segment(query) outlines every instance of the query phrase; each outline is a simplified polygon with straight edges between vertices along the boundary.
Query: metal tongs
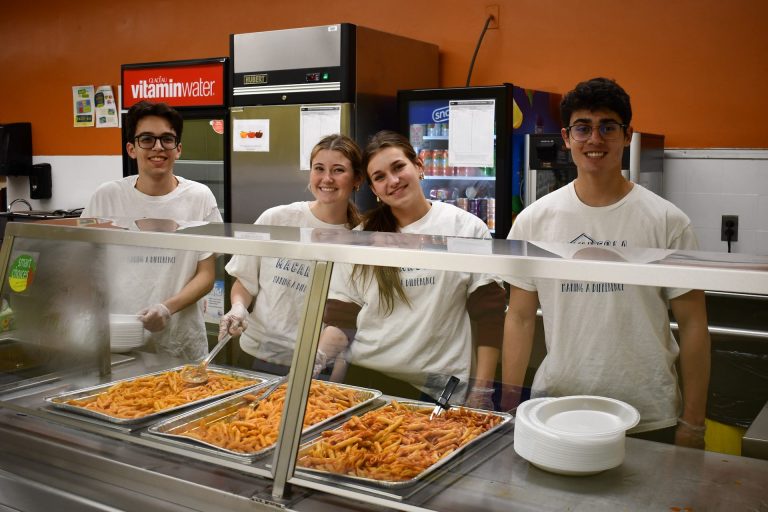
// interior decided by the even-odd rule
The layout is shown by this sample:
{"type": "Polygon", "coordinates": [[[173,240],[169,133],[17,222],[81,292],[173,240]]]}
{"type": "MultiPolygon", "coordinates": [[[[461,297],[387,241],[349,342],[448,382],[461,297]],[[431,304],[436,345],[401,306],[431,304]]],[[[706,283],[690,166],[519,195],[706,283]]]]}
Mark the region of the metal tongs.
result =
{"type": "Polygon", "coordinates": [[[196,365],[189,365],[184,368],[181,373],[181,379],[190,384],[202,384],[208,381],[208,374],[207,369],[208,365],[218,353],[231,338],[232,336],[227,332],[218,342],[218,343],[202,361],[196,365]]]}
{"type": "Polygon", "coordinates": [[[451,376],[448,380],[440,396],[436,401],[436,404],[431,413],[429,419],[431,420],[441,415],[446,410],[450,408],[449,400],[460,381],[457,377],[451,376]]]}
{"type": "Polygon", "coordinates": [[[254,409],[258,406],[258,404],[264,400],[274,392],[284,383],[288,380],[288,375],[281,377],[271,384],[257,396],[259,397],[252,402],[247,406],[254,409]]]}

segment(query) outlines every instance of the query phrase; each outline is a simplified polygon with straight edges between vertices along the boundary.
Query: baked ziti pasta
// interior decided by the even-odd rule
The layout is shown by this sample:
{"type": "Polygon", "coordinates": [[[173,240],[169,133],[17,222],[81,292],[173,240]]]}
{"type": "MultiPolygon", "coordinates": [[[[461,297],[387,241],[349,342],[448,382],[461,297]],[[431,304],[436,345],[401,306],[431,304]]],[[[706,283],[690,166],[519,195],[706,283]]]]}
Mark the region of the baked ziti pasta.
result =
{"type": "Polygon", "coordinates": [[[110,387],[104,392],[92,397],[68,400],[67,404],[83,408],[118,418],[127,419],[135,419],[234,390],[256,384],[258,381],[225,375],[209,371],[207,383],[191,386],[180,377],[181,371],[170,371],[159,374],[147,376],[118,383],[110,387]]]}
{"type": "Polygon", "coordinates": [[[339,429],[323,432],[320,439],[300,452],[298,462],[300,466],[341,474],[386,481],[403,481],[413,479],[439,460],[500,423],[502,418],[491,414],[484,414],[463,408],[452,408],[431,420],[429,416],[432,408],[413,408],[394,401],[387,406],[367,413],[360,417],[354,416],[339,429]]]}
{"type": "MultiPolygon", "coordinates": [[[[242,453],[254,453],[276,443],[287,388],[284,383],[265,399],[261,400],[258,392],[244,396],[245,400],[250,400],[255,407],[248,405],[240,408],[235,414],[210,423],[201,422],[194,428],[186,432],[174,432],[177,434],[189,437],[232,451],[242,453]]],[[[359,391],[330,384],[320,381],[312,381],[305,415],[303,423],[304,428],[311,426],[346,410],[361,402],[359,391]]]]}

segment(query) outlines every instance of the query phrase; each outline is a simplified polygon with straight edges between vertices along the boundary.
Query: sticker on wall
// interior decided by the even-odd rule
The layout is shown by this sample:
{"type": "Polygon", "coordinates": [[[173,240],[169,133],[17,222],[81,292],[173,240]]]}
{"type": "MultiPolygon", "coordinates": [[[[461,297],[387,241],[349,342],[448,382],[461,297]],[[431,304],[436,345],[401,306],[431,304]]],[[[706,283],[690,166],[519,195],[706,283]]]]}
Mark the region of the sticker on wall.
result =
{"type": "Polygon", "coordinates": [[[15,253],[12,258],[9,268],[8,280],[11,290],[17,293],[21,293],[27,290],[33,284],[39,253],[15,253]]]}
{"type": "Polygon", "coordinates": [[[90,127],[94,126],[94,88],[91,84],[87,86],[72,86],[74,127],[90,127]]]}
{"type": "Polygon", "coordinates": [[[220,119],[214,119],[209,121],[209,123],[213,130],[216,134],[223,135],[224,131],[224,120],[220,119]]]}
{"type": "Polygon", "coordinates": [[[270,137],[269,128],[269,119],[244,119],[246,120],[235,119],[233,122],[233,151],[269,152],[269,142],[270,137]]]}

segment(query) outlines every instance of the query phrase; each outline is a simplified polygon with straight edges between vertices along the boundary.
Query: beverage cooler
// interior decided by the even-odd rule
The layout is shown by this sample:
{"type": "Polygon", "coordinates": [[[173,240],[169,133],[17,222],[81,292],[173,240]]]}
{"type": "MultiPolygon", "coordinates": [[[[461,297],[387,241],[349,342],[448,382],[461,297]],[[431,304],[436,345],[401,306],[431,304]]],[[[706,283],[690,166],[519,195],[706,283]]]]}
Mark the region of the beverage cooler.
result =
{"type": "Polygon", "coordinates": [[[405,90],[398,92],[398,111],[400,119],[400,131],[408,137],[425,165],[425,179],[421,182],[425,196],[434,201],[446,201],[470,212],[484,220],[496,238],[506,238],[514,215],[522,209],[525,134],[538,133],[559,129],[558,112],[559,95],[504,84],[499,86],[405,90]]]}
{"type": "MultiPolygon", "coordinates": [[[[121,65],[123,125],[125,114],[130,107],[139,101],[164,102],[177,109],[184,119],[181,156],[174,166],[174,174],[207,185],[215,196],[224,221],[230,221],[230,199],[228,191],[229,165],[229,118],[228,101],[229,57],[211,58],[179,61],[127,64],[121,65]]],[[[136,162],[127,155],[125,147],[127,140],[123,130],[123,176],[137,174],[136,162]]]]}
{"type": "MultiPolygon", "coordinates": [[[[309,156],[312,148],[323,136],[335,133],[347,134],[363,146],[372,134],[382,129],[397,129],[396,96],[398,89],[436,86],[438,82],[438,49],[435,45],[350,24],[344,23],[331,25],[231,35],[232,76],[231,117],[232,126],[231,171],[232,222],[252,223],[268,208],[297,201],[313,199],[307,188],[309,173],[309,156]]],[[[372,193],[363,186],[354,199],[362,211],[374,204],[372,193]]]]}
{"type": "MultiPolygon", "coordinates": [[[[573,181],[577,176],[576,167],[562,137],[560,132],[526,135],[524,147],[525,160],[524,185],[525,193],[524,197],[526,206],[543,196],[573,181]]],[[[622,159],[622,173],[626,178],[663,197],[663,180],[664,136],[655,134],[634,132],[629,146],[625,147],[622,159]]]]}

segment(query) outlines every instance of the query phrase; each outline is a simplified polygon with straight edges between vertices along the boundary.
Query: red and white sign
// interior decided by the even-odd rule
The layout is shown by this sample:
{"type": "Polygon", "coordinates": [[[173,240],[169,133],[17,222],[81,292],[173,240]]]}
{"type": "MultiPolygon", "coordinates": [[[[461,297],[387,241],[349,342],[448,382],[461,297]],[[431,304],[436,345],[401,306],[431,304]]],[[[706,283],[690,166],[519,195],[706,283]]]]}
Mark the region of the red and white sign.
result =
{"type": "Polygon", "coordinates": [[[154,102],[165,102],[174,107],[201,106],[221,106],[225,105],[224,75],[225,71],[224,63],[205,63],[180,66],[147,67],[139,68],[123,68],[122,73],[122,86],[123,108],[127,109],[139,101],[146,100],[154,102]]]}

